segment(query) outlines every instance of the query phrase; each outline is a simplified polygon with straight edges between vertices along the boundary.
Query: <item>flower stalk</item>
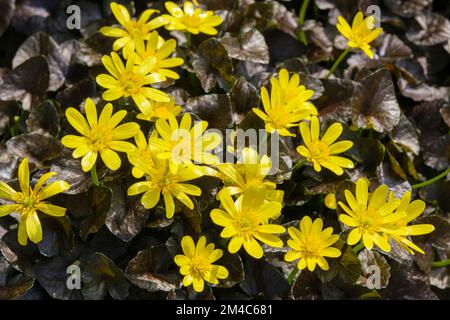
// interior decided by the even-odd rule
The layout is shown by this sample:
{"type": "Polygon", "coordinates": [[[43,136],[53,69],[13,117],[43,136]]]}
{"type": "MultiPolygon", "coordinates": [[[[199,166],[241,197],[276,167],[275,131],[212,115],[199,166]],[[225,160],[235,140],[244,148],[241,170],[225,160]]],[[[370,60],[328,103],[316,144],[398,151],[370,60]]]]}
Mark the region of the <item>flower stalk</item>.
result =
{"type": "Polygon", "coordinates": [[[428,180],[411,186],[412,189],[418,189],[432,184],[447,176],[448,173],[450,173],[450,167],[445,170],[445,171],[438,175],[428,180]]]}
{"type": "Polygon", "coordinates": [[[342,61],[347,55],[350,52],[351,48],[346,48],[341,54],[335,62],[331,68],[325,79],[327,79],[333,74],[335,70],[339,65],[342,61]]]}
{"type": "MultiPolygon", "coordinates": [[[[298,25],[300,29],[304,23],[305,18],[307,9],[309,4],[310,0],[304,0],[301,7],[298,20],[298,25]]],[[[305,45],[309,44],[308,43],[306,36],[303,30],[300,30],[299,33],[299,40],[305,45]]]]}

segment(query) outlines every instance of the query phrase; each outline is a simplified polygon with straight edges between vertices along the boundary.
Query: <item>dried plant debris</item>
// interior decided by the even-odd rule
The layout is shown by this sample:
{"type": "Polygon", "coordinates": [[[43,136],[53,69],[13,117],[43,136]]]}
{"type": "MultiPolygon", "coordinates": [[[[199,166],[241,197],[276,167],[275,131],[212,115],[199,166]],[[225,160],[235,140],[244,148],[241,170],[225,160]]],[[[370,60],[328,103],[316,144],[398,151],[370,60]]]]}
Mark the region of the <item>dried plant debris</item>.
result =
{"type": "Polygon", "coordinates": [[[0,299],[59,299],[63,300],[138,299],[199,300],[230,299],[450,299],[450,113],[450,3],[444,0],[310,1],[239,0],[119,1],[0,1],[0,299]],[[66,12],[69,5],[79,9],[80,16],[66,12]]]}

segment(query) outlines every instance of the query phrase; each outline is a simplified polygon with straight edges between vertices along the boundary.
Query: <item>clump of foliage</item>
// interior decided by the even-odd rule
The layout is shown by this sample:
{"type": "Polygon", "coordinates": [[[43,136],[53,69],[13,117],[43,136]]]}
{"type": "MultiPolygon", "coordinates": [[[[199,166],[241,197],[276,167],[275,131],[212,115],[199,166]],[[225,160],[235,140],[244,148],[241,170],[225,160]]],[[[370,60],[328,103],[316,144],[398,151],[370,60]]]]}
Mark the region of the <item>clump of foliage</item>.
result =
{"type": "Polygon", "coordinates": [[[444,0],[312,1],[195,0],[191,1],[28,1],[0,0],[0,255],[0,299],[250,299],[425,299],[450,298],[450,179],[450,80],[447,70],[450,63],[450,5],[444,0]],[[263,130],[268,134],[254,145],[239,146],[236,136],[248,129],[263,130]],[[80,29],[68,29],[66,7],[78,5],[82,17],[80,29]],[[68,268],[77,266],[81,269],[81,288],[67,287],[68,268]],[[260,152],[257,146],[270,144],[272,138],[278,139],[280,147],[269,156],[260,152]],[[218,155],[231,156],[232,162],[223,162],[218,155]]]}

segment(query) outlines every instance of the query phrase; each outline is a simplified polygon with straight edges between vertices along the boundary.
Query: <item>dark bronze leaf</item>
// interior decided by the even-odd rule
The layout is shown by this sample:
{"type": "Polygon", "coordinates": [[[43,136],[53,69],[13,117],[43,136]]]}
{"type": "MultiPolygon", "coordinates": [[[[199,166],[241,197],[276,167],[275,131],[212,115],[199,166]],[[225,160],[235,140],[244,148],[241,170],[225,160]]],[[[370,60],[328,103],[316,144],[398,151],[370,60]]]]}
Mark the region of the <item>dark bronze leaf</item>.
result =
{"type": "Polygon", "coordinates": [[[385,288],[388,286],[390,275],[390,266],[387,261],[382,255],[375,251],[364,249],[358,254],[358,258],[361,263],[361,268],[362,276],[358,282],[362,285],[371,288],[372,285],[379,285],[378,289],[385,288]],[[371,283],[370,278],[371,276],[378,275],[378,273],[374,273],[378,271],[380,276],[379,283],[371,283]],[[369,285],[367,282],[369,279],[369,285]]]}
{"type": "Polygon", "coordinates": [[[139,252],[129,263],[125,272],[127,278],[134,284],[143,289],[145,289],[151,292],[162,290],[163,291],[171,291],[180,287],[180,277],[172,272],[167,271],[168,267],[172,264],[172,257],[164,246],[158,245],[160,246],[154,246],[139,252]]]}
{"type": "Polygon", "coordinates": [[[442,15],[435,13],[429,14],[420,14],[415,17],[416,21],[420,27],[420,29],[412,30],[406,33],[408,40],[419,46],[431,46],[442,43],[447,43],[450,39],[450,21],[442,15]]]}
{"type": "Polygon", "coordinates": [[[22,106],[25,110],[29,110],[43,98],[49,86],[49,68],[46,59],[41,56],[36,56],[24,62],[3,77],[3,84],[0,80],[0,100],[14,100],[22,102],[22,106]]]}
{"type": "Polygon", "coordinates": [[[264,36],[256,29],[251,29],[240,33],[238,37],[234,37],[230,35],[224,36],[220,41],[228,53],[230,57],[238,60],[254,62],[254,63],[269,64],[269,51],[264,36]]]}
{"type": "Polygon", "coordinates": [[[139,198],[135,197],[128,202],[126,192],[122,184],[118,183],[114,183],[111,187],[112,193],[111,206],[107,213],[105,223],[108,228],[114,235],[127,242],[132,240],[143,228],[148,218],[149,210],[147,210],[143,207],[139,198]]]}
{"type": "Polygon", "coordinates": [[[203,42],[196,51],[192,64],[195,72],[201,83],[203,89],[207,93],[211,91],[218,82],[220,87],[226,91],[230,89],[235,80],[233,74],[233,66],[227,52],[222,44],[217,40],[212,38],[203,42]]]}
{"type": "Polygon", "coordinates": [[[13,275],[13,267],[4,257],[0,257],[0,300],[12,300],[16,299],[25,294],[32,287],[34,283],[34,279],[28,277],[21,273],[19,274],[13,275]]]}
{"type": "Polygon", "coordinates": [[[105,221],[107,214],[111,207],[112,192],[110,188],[102,186],[97,186],[93,185],[89,192],[89,200],[90,206],[93,210],[93,214],[84,219],[81,223],[80,228],[80,237],[86,241],[87,236],[98,231],[103,225],[105,221]]]}
{"type": "Polygon", "coordinates": [[[400,119],[400,108],[396,98],[394,86],[389,72],[386,68],[382,68],[368,75],[361,80],[360,85],[356,86],[352,100],[352,119],[354,124],[359,127],[368,128],[372,128],[376,131],[380,132],[389,131],[393,129],[400,119]]]}
{"type": "Polygon", "coordinates": [[[6,145],[10,153],[22,158],[28,157],[29,161],[35,164],[39,167],[44,167],[43,163],[47,161],[56,159],[61,153],[62,149],[62,145],[59,140],[48,134],[35,132],[31,132],[14,137],[7,141],[6,145]]]}
{"type": "Polygon", "coordinates": [[[185,106],[187,112],[191,112],[198,116],[200,119],[208,122],[208,128],[222,129],[229,128],[232,126],[234,120],[232,116],[232,107],[230,99],[228,95],[224,94],[211,94],[190,98],[188,99],[185,106]],[[220,117],[216,116],[220,114],[220,117]]]}
{"type": "Polygon", "coordinates": [[[87,258],[82,265],[82,283],[83,281],[82,291],[84,299],[89,300],[100,300],[104,298],[107,292],[112,298],[121,300],[127,298],[129,291],[129,285],[122,270],[115,265],[115,263],[102,253],[96,252],[87,258]]]}

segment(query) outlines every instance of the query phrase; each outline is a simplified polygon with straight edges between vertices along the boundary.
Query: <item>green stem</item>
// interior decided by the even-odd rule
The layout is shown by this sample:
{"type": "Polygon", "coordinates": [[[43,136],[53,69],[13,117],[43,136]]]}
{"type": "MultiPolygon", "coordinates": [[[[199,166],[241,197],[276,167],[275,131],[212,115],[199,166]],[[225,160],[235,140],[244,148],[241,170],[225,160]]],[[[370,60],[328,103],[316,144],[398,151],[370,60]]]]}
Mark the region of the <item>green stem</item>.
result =
{"type": "MultiPolygon", "coordinates": [[[[304,0],[301,7],[298,20],[298,26],[301,27],[304,23],[306,13],[309,3],[310,0],[304,0]]],[[[300,30],[299,33],[299,40],[303,42],[306,46],[308,43],[308,42],[305,34],[303,30],[300,30]]]]}
{"type": "Polygon", "coordinates": [[[447,175],[450,171],[450,167],[445,170],[445,171],[438,175],[428,180],[411,186],[412,189],[416,189],[424,187],[434,183],[443,178],[447,176],[447,175]]]}
{"type": "Polygon", "coordinates": [[[352,248],[354,249],[352,249],[355,254],[356,254],[364,248],[364,245],[361,241],[359,244],[354,247],[352,248]]]}
{"type": "Polygon", "coordinates": [[[293,167],[292,171],[296,171],[297,170],[303,166],[309,161],[306,160],[302,160],[300,161],[293,167]]]}
{"type": "Polygon", "coordinates": [[[100,185],[99,182],[96,169],[96,166],[95,163],[90,172],[91,174],[92,181],[94,185],[98,186],[100,185]]]}
{"type": "Polygon", "coordinates": [[[289,284],[290,284],[294,281],[295,277],[297,274],[299,270],[297,266],[294,267],[294,268],[288,276],[287,280],[289,284]]]}
{"type": "Polygon", "coordinates": [[[190,32],[186,32],[187,42],[187,48],[189,49],[191,46],[191,40],[192,42],[191,38],[191,34],[190,32]]]}
{"type": "Polygon", "coordinates": [[[348,48],[346,50],[341,53],[341,54],[335,62],[326,77],[326,79],[327,79],[333,74],[335,70],[341,62],[350,51],[352,49],[348,48]]]}
{"type": "Polygon", "coordinates": [[[450,265],[450,259],[447,259],[445,260],[432,262],[432,267],[436,268],[440,267],[444,267],[450,265]]]}

